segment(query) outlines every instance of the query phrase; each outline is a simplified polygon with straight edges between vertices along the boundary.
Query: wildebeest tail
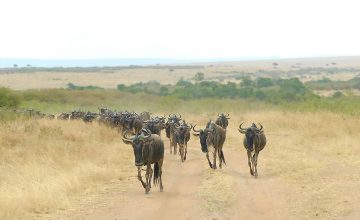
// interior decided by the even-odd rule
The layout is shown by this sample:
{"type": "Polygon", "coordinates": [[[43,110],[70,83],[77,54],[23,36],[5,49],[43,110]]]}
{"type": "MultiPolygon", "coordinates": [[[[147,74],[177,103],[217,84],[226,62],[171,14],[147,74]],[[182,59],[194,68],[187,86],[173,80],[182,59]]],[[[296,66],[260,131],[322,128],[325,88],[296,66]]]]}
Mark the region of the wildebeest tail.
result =
{"type": "Polygon", "coordinates": [[[219,150],[218,154],[219,152],[219,156],[220,160],[222,160],[226,166],[226,163],[223,151],[221,150],[223,149],[219,150]]]}
{"type": "Polygon", "coordinates": [[[154,167],[154,177],[153,181],[154,185],[157,185],[159,181],[159,174],[160,170],[159,163],[157,162],[155,162],[154,167]]]}

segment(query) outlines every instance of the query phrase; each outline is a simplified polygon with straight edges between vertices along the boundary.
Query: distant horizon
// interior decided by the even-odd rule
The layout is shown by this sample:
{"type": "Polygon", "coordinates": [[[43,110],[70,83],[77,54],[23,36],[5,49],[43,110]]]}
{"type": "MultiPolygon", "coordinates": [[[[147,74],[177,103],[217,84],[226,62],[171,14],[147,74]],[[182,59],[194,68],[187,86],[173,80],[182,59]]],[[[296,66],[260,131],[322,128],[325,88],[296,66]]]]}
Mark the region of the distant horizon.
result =
{"type": "Polygon", "coordinates": [[[336,55],[332,56],[310,56],[288,57],[280,57],[276,56],[266,57],[253,57],[231,58],[208,58],[188,59],[166,58],[96,58],[86,59],[88,58],[80,59],[76,58],[62,59],[56,59],[52,58],[48,59],[26,58],[0,58],[0,68],[13,68],[16,64],[17,68],[28,67],[29,64],[31,68],[32,67],[42,67],[46,68],[57,67],[102,67],[125,66],[140,65],[138,66],[159,65],[175,65],[194,64],[214,62],[230,62],[255,61],[278,60],[305,59],[338,58],[356,57],[360,56],[360,55],[336,55]]]}

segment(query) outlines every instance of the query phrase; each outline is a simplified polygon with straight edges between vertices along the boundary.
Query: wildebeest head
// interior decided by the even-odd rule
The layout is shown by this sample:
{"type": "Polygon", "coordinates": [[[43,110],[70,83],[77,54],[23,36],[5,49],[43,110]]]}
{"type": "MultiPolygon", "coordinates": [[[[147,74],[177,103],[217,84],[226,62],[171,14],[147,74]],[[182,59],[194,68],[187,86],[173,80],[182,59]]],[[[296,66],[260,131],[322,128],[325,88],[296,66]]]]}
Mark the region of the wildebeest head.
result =
{"type": "Polygon", "coordinates": [[[185,144],[190,138],[189,134],[190,135],[189,131],[194,127],[191,124],[190,126],[185,123],[185,120],[181,125],[177,126],[175,126],[176,131],[177,141],[180,144],[185,144]]]}
{"type": "Polygon", "coordinates": [[[194,133],[193,134],[194,136],[198,136],[200,140],[201,148],[202,152],[206,153],[207,151],[208,153],[207,139],[208,133],[202,129],[198,130],[195,130],[196,125],[194,125],[193,128],[194,133]]]}
{"type": "Polygon", "coordinates": [[[131,144],[133,148],[135,159],[135,165],[138,166],[142,166],[144,165],[143,150],[144,145],[147,144],[151,135],[151,133],[149,130],[143,129],[140,132],[133,136],[129,137],[126,136],[126,132],[124,133],[122,138],[123,142],[127,144],[131,144]]]}
{"type": "Polygon", "coordinates": [[[230,119],[229,117],[229,113],[226,113],[226,115],[223,113],[219,114],[218,113],[218,117],[215,123],[220,126],[224,128],[225,129],[227,128],[228,124],[228,119],[230,119]]]}
{"type": "Polygon", "coordinates": [[[252,126],[247,128],[243,128],[241,127],[243,123],[242,122],[239,126],[239,129],[238,129],[240,133],[245,134],[246,141],[248,149],[248,150],[252,151],[253,150],[254,140],[257,134],[263,133],[263,127],[259,122],[260,128],[260,129],[253,123],[252,122],[252,126]]]}
{"type": "Polygon", "coordinates": [[[168,118],[168,120],[165,124],[165,129],[167,138],[170,138],[171,128],[172,127],[174,127],[176,125],[180,125],[181,117],[181,115],[177,116],[176,114],[171,114],[173,115],[170,114],[168,118]]]}

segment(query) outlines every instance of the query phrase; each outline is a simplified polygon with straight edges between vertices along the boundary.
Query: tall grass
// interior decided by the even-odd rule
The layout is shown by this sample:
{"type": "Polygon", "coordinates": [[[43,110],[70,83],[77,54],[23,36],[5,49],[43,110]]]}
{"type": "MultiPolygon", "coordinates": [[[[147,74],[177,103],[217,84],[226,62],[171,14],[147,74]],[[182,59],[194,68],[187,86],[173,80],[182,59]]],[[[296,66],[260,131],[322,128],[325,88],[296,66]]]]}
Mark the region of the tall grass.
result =
{"type": "Polygon", "coordinates": [[[123,179],[129,176],[130,167],[132,167],[132,153],[127,146],[122,145],[120,137],[116,131],[93,124],[89,125],[81,122],[71,122],[19,119],[4,121],[0,125],[0,219],[29,219],[32,214],[52,212],[56,209],[69,207],[73,199],[89,192],[96,191],[109,181],[123,179]]]}
{"type": "MultiPolygon", "coordinates": [[[[360,152],[360,120],[357,116],[353,116],[322,112],[265,111],[254,113],[248,112],[237,118],[232,117],[239,123],[244,120],[249,126],[251,122],[261,122],[264,126],[265,133],[267,137],[267,144],[265,148],[260,154],[258,162],[259,178],[268,179],[275,179],[281,189],[280,194],[285,197],[292,219],[335,219],[346,216],[357,210],[360,199],[360,174],[357,170],[360,165],[360,160],[358,156],[360,152]]],[[[230,124],[228,135],[227,144],[239,146],[240,150],[244,150],[236,129],[239,124],[230,124]]],[[[246,160],[241,162],[246,164],[246,160]]]]}

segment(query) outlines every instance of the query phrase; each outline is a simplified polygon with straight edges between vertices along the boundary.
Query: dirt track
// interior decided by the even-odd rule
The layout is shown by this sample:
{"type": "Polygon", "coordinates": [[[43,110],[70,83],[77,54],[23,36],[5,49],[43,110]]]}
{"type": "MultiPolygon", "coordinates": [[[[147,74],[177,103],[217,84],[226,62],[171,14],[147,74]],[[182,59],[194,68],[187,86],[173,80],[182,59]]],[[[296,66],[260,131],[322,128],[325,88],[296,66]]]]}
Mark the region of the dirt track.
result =
{"type": "Polygon", "coordinates": [[[53,219],[83,219],[87,220],[116,219],[164,219],[288,219],[285,203],[280,195],[273,180],[263,176],[260,167],[258,180],[253,178],[249,175],[245,153],[238,150],[224,149],[227,165],[221,170],[212,171],[207,165],[205,156],[193,141],[188,150],[188,157],[186,163],[181,163],[178,155],[169,155],[168,142],[166,139],[165,161],[163,167],[163,176],[164,192],[160,192],[156,185],[147,196],[136,178],[136,170],[134,166],[134,176],[128,180],[116,182],[111,185],[102,193],[92,198],[75,208],[60,213],[53,219]],[[215,195],[219,195],[219,200],[211,194],[216,189],[215,195]],[[215,182],[217,186],[207,185],[215,182]]]}

